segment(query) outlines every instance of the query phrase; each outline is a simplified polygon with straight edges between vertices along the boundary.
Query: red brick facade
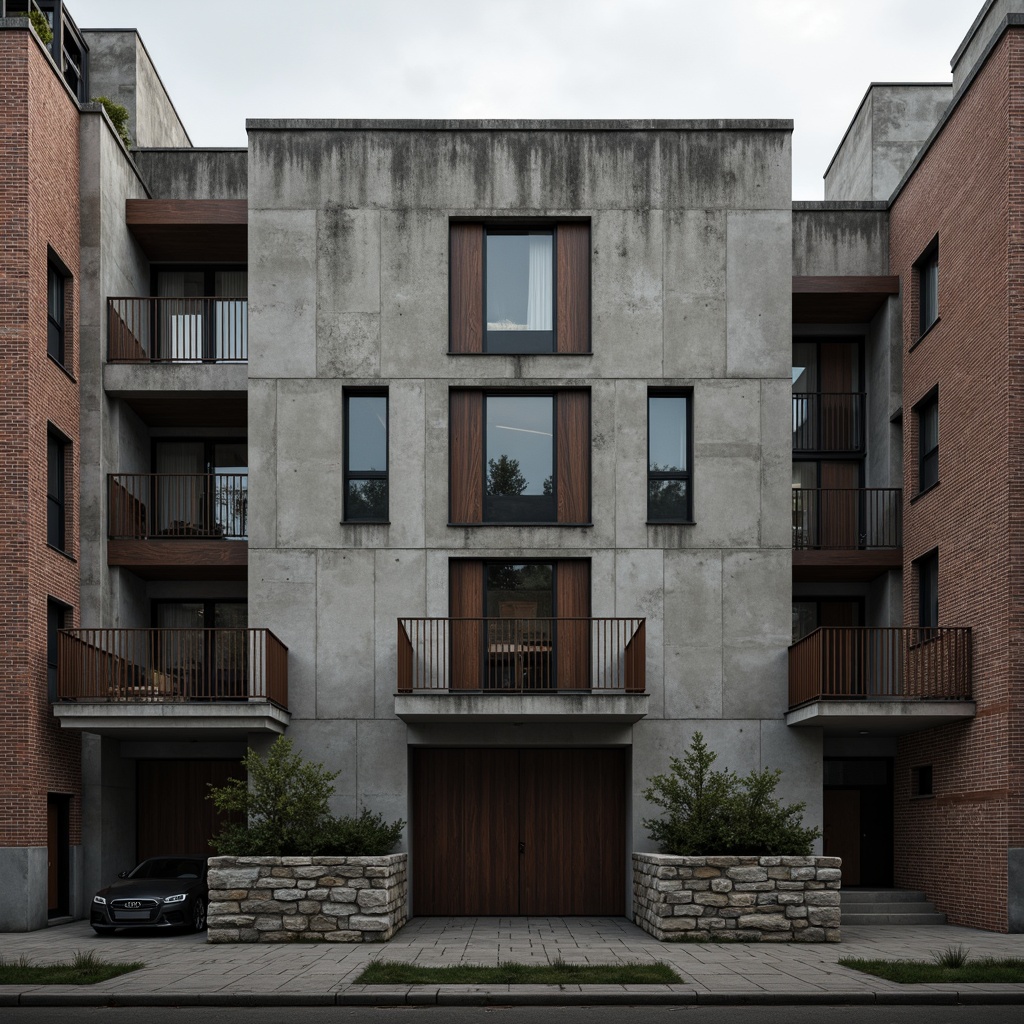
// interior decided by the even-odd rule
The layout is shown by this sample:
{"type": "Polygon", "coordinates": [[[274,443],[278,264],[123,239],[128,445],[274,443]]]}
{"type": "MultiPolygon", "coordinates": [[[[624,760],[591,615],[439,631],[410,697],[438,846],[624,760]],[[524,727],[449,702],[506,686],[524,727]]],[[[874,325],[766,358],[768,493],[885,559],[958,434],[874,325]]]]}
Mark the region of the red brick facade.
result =
{"type": "Polygon", "coordinates": [[[76,620],[79,597],[77,480],[78,476],[79,391],[77,386],[79,257],[78,107],[33,35],[27,29],[0,31],[0,439],[0,566],[0,698],[6,717],[0,752],[0,846],[47,846],[47,793],[71,795],[70,842],[81,842],[81,741],[77,734],[62,732],[51,711],[47,691],[47,597],[69,605],[76,620]],[[52,427],[71,442],[66,468],[66,555],[47,546],[47,433],[52,427]],[[65,371],[47,356],[47,268],[50,249],[70,273],[65,299],[65,371]]]}
{"type": "Polygon", "coordinates": [[[1024,535],[1024,330],[1024,258],[1024,30],[1014,29],[1005,34],[893,205],[890,223],[890,270],[900,276],[903,299],[903,393],[905,509],[904,622],[918,623],[918,581],[914,561],[937,547],[939,563],[939,624],[973,628],[973,689],[978,711],[975,720],[901,738],[895,765],[895,883],[900,887],[924,889],[952,922],[1003,931],[1007,929],[1007,848],[1024,845],[1021,708],[1022,610],[1024,535]],[[939,416],[939,484],[918,497],[918,427],[914,406],[937,385],[939,416]],[[939,321],[920,338],[915,263],[938,236],[939,321]],[[911,796],[911,769],[921,765],[933,765],[933,797],[911,796]]]}

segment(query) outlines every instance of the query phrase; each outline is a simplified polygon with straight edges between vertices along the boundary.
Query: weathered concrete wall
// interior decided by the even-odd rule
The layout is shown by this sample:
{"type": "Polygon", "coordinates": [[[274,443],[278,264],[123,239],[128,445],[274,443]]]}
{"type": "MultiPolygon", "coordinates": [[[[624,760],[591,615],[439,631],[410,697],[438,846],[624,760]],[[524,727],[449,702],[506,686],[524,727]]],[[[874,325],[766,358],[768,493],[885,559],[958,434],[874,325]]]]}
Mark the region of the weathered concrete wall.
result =
{"type": "Polygon", "coordinates": [[[1024,14],[1024,2],[1020,0],[986,0],[950,62],[953,75],[953,90],[958,92],[1002,30],[1004,20],[1009,16],[1024,14]]]}
{"type": "Polygon", "coordinates": [[[681,856],[633,854],[634,923],[663,942],[681,939],[774,942],[840,942],[840,917],[841,860],[833,857],[783,856],[681,856]]]}
{"type": "Polygon", "coordinates": [[[820,821],[820,737],[786,730],[786,649],[790,639],[791,323],[792,231],[789,124],[625,123],[597,125],[459,123],[249,122],[250,296],[250,622],[270,627],[289,646],[290,736],[300,750],[340,770],[335,810],[349,812],[366,803],[390,817],[409,818],[408,744],[526,745],[542,734],[550,745],[631,744],[630,843],[643,850],[644,783],[701,728],[729,768],[783,767],[786,799],[808,801],[810,822],[820,821]],[[395,716],[397,616],[449,615],[448,560],[464,558],[589,558],[593,615],[646,616],[648,716],[634,726],[568,722],[515,731],[513,722],[405,723],[395,716]],[[593,526],[448,526],[449,388],[455,384],[477,387],[590,387],[593,526]],[[592,355],[463,357],[448,353],[449,219],[587,217],[591,228],[592,355]],[[647,525],[645,500],[647,389],[671,385],[694,388],[694,525],[647,525]],[[389,388],[390,525],[342,524],[342,391],[359,385],[389,388]]]}
{"type": "Polygon", "coordinates": [[[824,194],[826,200],[888,200],[945,111],[952,96],[952,87],[944,83],[872,83],[826,171],[824,194]]]}
{"type": "Polygon", "coordinates": [[[883,202],[835,202],[799,201],[793,203],[793,276],[813,276],[888,275],[888,216],[883,202]]]}
{"type": "Polygon", "coordinates": [[[390,940],[408,919],[407,855],[401,854],[369,857],[210,857],[209,888],[208,941],[212,943],[235,942],[289,942],[312,939],[339,942],[380,942],[390,940]]]}
{"type": "Polygon", "coordinates": [[[93,97],[104,96],[126,107],[129,112],[129,131],[134,145],[141,147],[162,146],[191,146],[191,141],[136,29],[110,30],[82,30],[90,51],[89,85],[93,97]]]}
{"type": "Polygon", "coordinates": [[[170,148],[134,148],[132,154],[153,199],[245,199],[247,195],[247,153],[246,149],[170,148]]]}

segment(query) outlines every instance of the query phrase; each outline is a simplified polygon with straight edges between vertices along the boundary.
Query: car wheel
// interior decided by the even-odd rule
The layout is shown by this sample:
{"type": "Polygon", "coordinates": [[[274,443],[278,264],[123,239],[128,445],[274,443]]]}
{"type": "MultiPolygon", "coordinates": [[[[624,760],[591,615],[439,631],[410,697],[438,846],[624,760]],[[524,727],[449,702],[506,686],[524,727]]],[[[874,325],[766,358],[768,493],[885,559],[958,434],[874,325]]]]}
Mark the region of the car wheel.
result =
{"type": "Polygon", "coordinates": [[[207,925],[206,914],[206,902],[200,897],[195,900],[192,909],[191,931],[200,932],[206,929],[207,925]]]}
{"type": "Polygon", "coordinates": [[[108,937],[112,936],[114,932],[114,928],[106,926],[100,926],[92,925],[93,929],[97,936],[102,937],[108,937]]]}

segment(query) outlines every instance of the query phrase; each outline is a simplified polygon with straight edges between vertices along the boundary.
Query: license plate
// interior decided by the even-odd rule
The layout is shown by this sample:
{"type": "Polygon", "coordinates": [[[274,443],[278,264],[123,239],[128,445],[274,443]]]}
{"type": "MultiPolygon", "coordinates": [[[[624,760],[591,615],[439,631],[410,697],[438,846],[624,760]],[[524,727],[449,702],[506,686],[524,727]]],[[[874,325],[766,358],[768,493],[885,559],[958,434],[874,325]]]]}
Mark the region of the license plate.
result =
{"type": "Polygon", "coordinates": [[[150,917],[150,911],[118,911],[114,913],[115,920],[121,920],[125,921],[132,920],[148,920],[150,917]]]}

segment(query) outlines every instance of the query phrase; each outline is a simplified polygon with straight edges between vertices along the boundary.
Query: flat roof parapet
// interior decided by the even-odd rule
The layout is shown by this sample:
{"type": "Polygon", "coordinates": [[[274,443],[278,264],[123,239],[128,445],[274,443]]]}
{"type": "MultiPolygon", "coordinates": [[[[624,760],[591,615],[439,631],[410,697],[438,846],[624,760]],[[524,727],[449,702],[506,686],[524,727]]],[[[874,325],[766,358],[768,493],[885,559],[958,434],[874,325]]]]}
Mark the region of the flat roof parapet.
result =
{"type": "Polygon", "coordinates": [[[547,131],[793,131],[793,119],[717,119],[695,120],[656,119],[590,120],[562,119],[548,120],[494,119],[463,120],[455,119],[246,119],[246,131],[547,131]]]}

